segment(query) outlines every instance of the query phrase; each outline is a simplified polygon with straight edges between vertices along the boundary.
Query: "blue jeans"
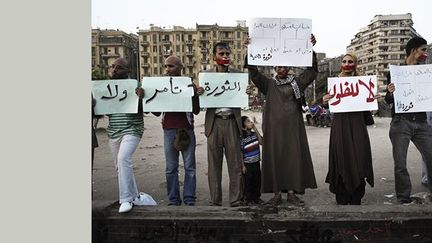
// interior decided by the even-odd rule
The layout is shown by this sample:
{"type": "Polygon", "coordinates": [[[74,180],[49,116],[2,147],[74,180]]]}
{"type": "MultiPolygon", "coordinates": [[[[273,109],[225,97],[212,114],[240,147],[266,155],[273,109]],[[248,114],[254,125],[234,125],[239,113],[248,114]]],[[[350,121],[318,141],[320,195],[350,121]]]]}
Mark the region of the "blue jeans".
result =
{"type": "Polygon", "coordinates": [[[432,193],[432,182],[431,178],[432,172],[432,130],[430,125],[428,125],[426,121],[423,122],[411,121],[399,116],[394,116],[391,122],[389,133],[392,145],[394,164],[395,185],[396,195],[399,202],[406,202],[410,201],[411,189],[411,183],[406,164],[408,147],[411,140],[419,151],[424,159],[426,164],[426,171],[429,183],[429,189],[432,193]]]}
{"type": "MultiPolygon", "coordinates": [[[[178,169],[179,165],[179,152],[174,147],[174,141],[176,133],[176,129],[164,129],[164,149],[166,161],[166,175],[168,199],[169,203],[179,205],[181,204],[179,185],[179,179],[178,177],[179,173],[178,169]]],[[[187,148],[187,149],[181,152],[183,157],[185,173],[183,192],[183,200],[185,204],[194,203],[196,199],[196,164],[195,155],[196,141],[194,131],[193,129],[187,129],[190,139],[190,143],[187,148]]]]}

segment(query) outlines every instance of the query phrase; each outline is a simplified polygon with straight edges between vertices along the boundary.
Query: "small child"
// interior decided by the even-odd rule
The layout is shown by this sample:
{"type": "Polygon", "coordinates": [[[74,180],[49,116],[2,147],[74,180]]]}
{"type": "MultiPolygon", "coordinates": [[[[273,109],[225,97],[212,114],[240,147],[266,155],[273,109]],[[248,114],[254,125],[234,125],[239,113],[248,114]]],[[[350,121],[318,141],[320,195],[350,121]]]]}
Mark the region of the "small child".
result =
{"type": "Polygon", "coordinates": [[[261,193],[260,191],[261,187],[261,181],[260,158],[260,145],[262,145],[263,138],[262,137],[255,126],[255,124],[246,116],[242,116],[242,128],[241,149],[243,157],[243,170],[245,182],[244,194],[245,198],[245,202],[249,205],[258,204],[262,204],[263,200],[260,199],[261,193]]]}

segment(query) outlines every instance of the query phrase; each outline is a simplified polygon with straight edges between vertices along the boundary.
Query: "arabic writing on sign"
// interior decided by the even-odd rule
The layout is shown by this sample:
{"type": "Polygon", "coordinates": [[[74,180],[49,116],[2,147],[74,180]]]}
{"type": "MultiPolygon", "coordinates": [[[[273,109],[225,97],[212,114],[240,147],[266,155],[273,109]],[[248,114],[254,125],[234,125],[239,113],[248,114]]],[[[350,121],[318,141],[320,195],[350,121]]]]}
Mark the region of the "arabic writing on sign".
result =
{"type": "Polygon", "coordinates": [[[359,79],[358,80],[355,84],[355,86],[354,83],[345,82],[339,84],[339,89],[338,91],[335,83],[333,87],[329,93],[330,95],[335,97],[337,100],[329,104],[334,106],[340,104],[342,98],[352,96],[350,97],[354,97],[358,96],[359,92],[359,84],[365,87],[368,92],[368,96],[365,100],[369,103],[374,101],[374,94],[373,90],[375,86],[373,82],[372,83],[372,78],[370,78],[368,84],[359,79]]]}
{"type": "Polygon", "coordinates": [[[199,81],[201,85],[204,89],[204,93],[200,97],[200,107],[247,107],[248,103],[247,94],[245,93],[248,80],[248,73],[199,73],[199,81]]]}
{"type": "Polygon", "coordinates": [[[373,110],[377,109],[377,101],[373,98],[377,90],[376,83],[376,76],[356,76],[352,77],[328,78],[328,93],[333,97],[329,100],[330,112],[345,112],[354,111],[373,110]]]}
{"type": "Polygon", "coordinates": [[[164,77],[143,77],[142,86],[145,91],[143,101],[143,110],[146,112],[188,112],[192,111],[192,105],[191,96],[193,96],[193,87],[191,78],[187,77],[171,77],[168,76],[164,77]]]}
{"type": "MultiPolygon", "coordinates": [[[[170,91],[172,95],[173,94],[180,94],[182,91],[183,90],[178,87],[180,86],[173,86],[173,80],[172,82],[173,77],[170,77],[169,83],[169,87],[171,88],[164,87],[163,89],[159,89],[155,88],[155,92],[154,93],[150,98],[145,101],[146,104],[153,100],[156,96],[158,93],[162,93],[170,91]]],[[[187,86],[187,87],[191,87],[193,86],[192,83],[187,86]]]]}
{"type": "Polygon", "coordinates": [[[415,112],[423,112],[432,111],[432,63],[427,65],[418,65],[398,66],[390,65],[390,74],[392,83],[395,85],[395,90],[393,94],[396,113],[415,112]]]}
{"type": "Polygon", "coordinates": [[[397,101],[397,109],[401,111],[407,112],[412,108],[414,107],[413,103],[411,102],[410,101],[408,105],[407,105],[401,102],[402,101],[397,101]]]}
{"type": "Polygon", "coordinates": [[[136,113],[138,109],[138,97],[135,93],[135,89],[138,85],[138,80],[126,79],[124,80],[104,80],[92,81],[92,90],[93,96],[96,100],[95,113],[97,115],[107,114],[126,113],[136,113]]]}
{"type": "MultiPolygon", "coordinates": [[[[110,84],[107,84],[107,88],[110,95],[111,96],[102,96],[101,98],[102,100],[106,99],[104,100],[112,99],[116,98],[118,94],[118,87],[117,83],[115,86],[115,90],[116,92],[114,96],[112,95],[111,86],[110,84]]],[[[121,101],[127,98],[127,90],[125,90],[122,92],[124,95],[123,97],[118,100],[121,101]]]]}
{"type": "Polygon", "coordinates": [[[220,86],[216,86],[213,90],[212,89],[210,86],[210,82],[206,82],[204,83],[205,87],[204,90],[206,91],[206,95],[208,96],[212,95],[214,96],[218,96],[222,94],[226,91],[231,91],[235,90],[240,91],[241,89],[240,82],[234,82],[233,81],[234,85],[232,88],[230,83],[227,79],[224,84],[219,87],[220,86]],[[212,90],[211,92],[208,91],[212,90]],[[218,92],[216,92],[217,90],[218,92]],[[219,91],[218,90],[219,88],[219,91]]]}
{"type": "Polygon", "coordinates": [[[248,48],[248,63],[255,65],[276,66],[280,65],[285,66],[312,66],[312,45],[310,41],[311,35],[312,23],[311,19],[282,18],[254,18],[250,20],[251,24],[249,28],[249,37],[251,38],[251,42],[248,48]]]}

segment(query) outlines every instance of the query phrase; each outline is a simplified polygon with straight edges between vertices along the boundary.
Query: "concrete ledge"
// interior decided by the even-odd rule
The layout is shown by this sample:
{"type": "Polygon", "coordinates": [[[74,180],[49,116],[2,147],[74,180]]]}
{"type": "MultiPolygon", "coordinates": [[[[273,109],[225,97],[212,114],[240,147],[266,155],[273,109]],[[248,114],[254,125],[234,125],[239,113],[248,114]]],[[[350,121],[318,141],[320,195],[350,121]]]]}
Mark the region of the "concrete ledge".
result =
{"type": "Polygon", "coordinates": [[[230,208],[226,207],[194,206],[166,207],[135,206],[132,211],[126,214],[118,214],[118,203],[114,203],[106,207],[98,207],[94,204],[92,226],[93,242],[417,242],[432,242],[432,207],[428,205],[411,205],[359,206],[315,206],[300,208],[284,206],[278,207],[262,206],[230,208]]]}

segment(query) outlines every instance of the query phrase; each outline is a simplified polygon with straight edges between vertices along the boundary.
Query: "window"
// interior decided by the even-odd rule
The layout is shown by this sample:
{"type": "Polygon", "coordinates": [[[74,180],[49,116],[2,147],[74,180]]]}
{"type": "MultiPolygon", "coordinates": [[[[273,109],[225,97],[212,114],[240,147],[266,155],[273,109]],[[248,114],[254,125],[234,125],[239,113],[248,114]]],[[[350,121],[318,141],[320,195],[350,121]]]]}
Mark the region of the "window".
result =
{"type": "Polygon", "coordinates": [[[237,33],[237,38],[240,39],[241,37],[241,32],[239,30],[237,33]]]}
{"type": "Polygon", "coordinates": [[[152,36],[153,43],[157,43],[157,36],[158,35],[154,34],[152,36]]]}

